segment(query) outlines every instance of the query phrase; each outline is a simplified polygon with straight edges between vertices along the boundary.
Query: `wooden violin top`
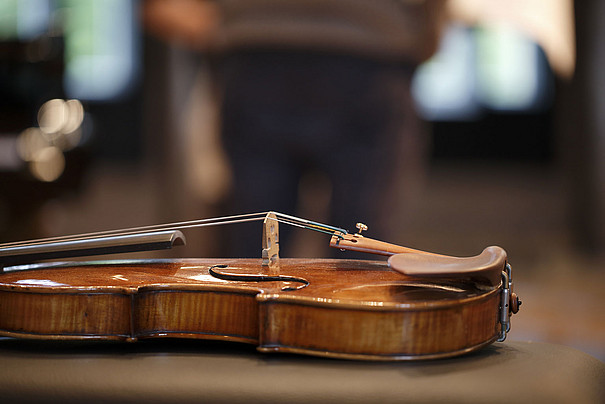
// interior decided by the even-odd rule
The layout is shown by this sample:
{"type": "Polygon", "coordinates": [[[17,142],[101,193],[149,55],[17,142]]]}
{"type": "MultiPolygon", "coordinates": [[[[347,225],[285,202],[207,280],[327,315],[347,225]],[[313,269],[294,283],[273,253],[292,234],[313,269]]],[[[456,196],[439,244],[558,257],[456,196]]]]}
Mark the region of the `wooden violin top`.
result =
{"type": "Polygon", "coordinates": [[[314,259],[280,259],[279,268],[262,267],[260,259],[181,259],[177,260],[136,261],[110,261],[90,263],[37,264],[32,266],[35,270],[7,272],[0,276],[0,289],[6,289],[43,293],[105,292],[136,293],[139,289],[172,288],[180,290],[201,288],[249,290],[254,293],[275,294],[324,303],[345,303],[380,308],[416,305],[429,306],[451,304],[485,293],[485,288],[463,279],[447,278],[437,279],[409,277],[393,271],[382,261],[314,259]]]}

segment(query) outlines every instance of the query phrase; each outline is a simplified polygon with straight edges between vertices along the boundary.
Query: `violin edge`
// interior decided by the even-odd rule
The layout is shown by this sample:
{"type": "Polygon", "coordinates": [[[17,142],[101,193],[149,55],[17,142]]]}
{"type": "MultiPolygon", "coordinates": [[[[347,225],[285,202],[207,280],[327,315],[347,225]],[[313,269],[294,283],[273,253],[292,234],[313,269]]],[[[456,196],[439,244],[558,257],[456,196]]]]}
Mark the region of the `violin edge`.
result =
{"type": "Polygon", "coordinates": [[[397,355],[353,354],[342,352],[332,352],[324,350],[303,349],[289,346],[261,346],[257,347],[258,351],[264,353],[291,354],[295,354],[311,356],[331,359],[356,360],[382,362],[386,362],[409,361],[408,362],[451,358],[468,354],[482,349],[492,344],[497,341],[497,335],[489,340],[470,347],[466,347],[455,351],[426,354],[408,355],[397,355]]]}

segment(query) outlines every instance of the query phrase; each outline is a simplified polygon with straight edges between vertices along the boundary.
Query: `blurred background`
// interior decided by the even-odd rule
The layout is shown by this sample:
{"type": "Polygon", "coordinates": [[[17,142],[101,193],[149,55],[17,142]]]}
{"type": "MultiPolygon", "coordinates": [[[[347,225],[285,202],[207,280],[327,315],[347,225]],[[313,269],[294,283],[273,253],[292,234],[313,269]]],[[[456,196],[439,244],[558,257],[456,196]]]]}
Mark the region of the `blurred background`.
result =
{"type": "MultiPolygon", "coordinates": [[[[476,255],[487,245],[497,244],[508,250],[516,287],[524,305],[512,321],[511,339],[541,341],[570,345],[605,360],[605,147],[604,29],[605,3],[599,1],[543,0],[502,2],[485,0],[451,0],[446,3],[438,47],[414,69],[409,91],[423,136],[410,147],[416,152],[395,149],[407,162],[400,181],[395,182],[395,209],[389,212],[390,232],[374,233],[370,222],[368,235],[420,249],[461,256],[476,255]]],[[[234,192],[233,160],[225,150],[221,133],[221,95],[216,72],[221,55],[208,39],[221,18],[208,1],[50,0],[0,0],[0,240],[8,241],[185,220],[249,212],[230,210],[229,198],[234,192]],[[167,21],[176,21],[187,29],[175,31],[167,21]]],[[[295,211],[283,212],[319,221],[329,220],[331,181],[314,172],[295,184],[299,191],[295,211]]],[[[223,256],[229,251],[220,229],[187,232],[188,246],[168,254],[180,256],[223,256]]],[[[326,256],[326,237],[296,233],[283,256],[326,256]]],[[[280,193],[270,181],[253,185],[262,193],[280,193]]],[[[331,224],[353,230],[358,217],[350,217],[348,222],[331,224]]],[[[260,256],[260,225],[256,242],[260,256]]]]}

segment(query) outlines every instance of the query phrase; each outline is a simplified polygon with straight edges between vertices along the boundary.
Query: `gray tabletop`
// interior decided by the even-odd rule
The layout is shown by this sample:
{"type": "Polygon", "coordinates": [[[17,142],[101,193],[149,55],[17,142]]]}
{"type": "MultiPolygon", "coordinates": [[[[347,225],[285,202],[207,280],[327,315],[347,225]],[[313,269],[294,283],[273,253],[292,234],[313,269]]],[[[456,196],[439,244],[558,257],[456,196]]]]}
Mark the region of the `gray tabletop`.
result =
{"type": "Polygon", "coordinates": [[[540,343],[514,341],[494,344],[478,352],[461,357],[435,361],[382,363],[339,360],[277,354],[260,354],[253,347],[241,344],[188,340],[151,340],[134,343],[49,342],[0,339],[0,402],[47,402],[236,402],[449,402],[494,402],[605,403],[605,363],[569,347],[540,343]]]}

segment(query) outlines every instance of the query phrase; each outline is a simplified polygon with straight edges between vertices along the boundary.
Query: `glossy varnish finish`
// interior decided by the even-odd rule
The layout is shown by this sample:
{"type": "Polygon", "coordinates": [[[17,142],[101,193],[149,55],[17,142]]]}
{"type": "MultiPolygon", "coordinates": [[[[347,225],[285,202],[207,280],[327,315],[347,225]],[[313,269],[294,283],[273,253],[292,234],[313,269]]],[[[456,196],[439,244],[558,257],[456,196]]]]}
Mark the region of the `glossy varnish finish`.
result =
{"type": "Polygon", "coordinates": [[[6,272],[0,275],[0,334],[29,338],[62,339],[113,339],[132,340],[155,337],[177,337],[231,340],[255,344],[263,351],[280,351],[349,358],[391,360],[450,356],[476,349],[495,340],[499,334],[500,286],[481,285],[459,278],[428,278],[410,277],[391,270],[385,261],[281,259],[278,267],[264,267],[258,259],[189,259],[187,260],[78,263],[47,266],[41,264],[30,270],[6,272]]]}

